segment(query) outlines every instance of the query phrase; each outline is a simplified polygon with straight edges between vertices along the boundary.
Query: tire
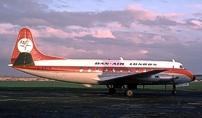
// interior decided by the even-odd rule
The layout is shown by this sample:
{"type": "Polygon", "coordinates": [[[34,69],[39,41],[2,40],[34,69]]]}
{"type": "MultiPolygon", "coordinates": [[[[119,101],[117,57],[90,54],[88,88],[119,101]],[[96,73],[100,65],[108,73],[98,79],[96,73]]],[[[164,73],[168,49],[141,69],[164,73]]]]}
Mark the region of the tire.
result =
{"type": "Polygon", "coordinates": [[[133,91],[129,89],[128,88],[125,92],[125,95],[129,97],[133,96],[133,91]]]}
{"type": "Polygon", "coordinates": [[[111,94],[112,95],[116,93],[116,89],[114,88],[110,88],[109,90],[109,94],[111,94]]]}
{"type": "Polygon", "coordinates": [[[177,95],[177,91],[176,90],[172,90],[172,93],[173,95],[177,95]]]}

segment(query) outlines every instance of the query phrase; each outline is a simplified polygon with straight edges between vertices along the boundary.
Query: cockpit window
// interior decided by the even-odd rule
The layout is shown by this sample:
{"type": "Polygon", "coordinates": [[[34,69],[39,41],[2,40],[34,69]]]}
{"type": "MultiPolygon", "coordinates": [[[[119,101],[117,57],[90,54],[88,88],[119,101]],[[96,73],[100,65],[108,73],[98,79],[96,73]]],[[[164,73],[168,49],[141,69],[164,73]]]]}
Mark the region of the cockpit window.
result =
{"type": "Polygon", "coordinates": [[[180,65],[180,68],[183,68],[183,65],[180,65]]]}

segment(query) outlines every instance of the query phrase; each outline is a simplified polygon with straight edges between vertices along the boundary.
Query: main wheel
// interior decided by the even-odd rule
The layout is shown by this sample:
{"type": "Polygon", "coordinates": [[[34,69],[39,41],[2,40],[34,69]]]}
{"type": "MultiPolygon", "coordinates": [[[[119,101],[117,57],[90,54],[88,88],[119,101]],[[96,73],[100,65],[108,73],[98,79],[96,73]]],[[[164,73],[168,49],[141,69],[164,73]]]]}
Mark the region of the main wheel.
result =
{"type": "Polygon", "coordinates": [[[116,93],[116,89],[114,88],[109,88],[109,94],[113,95],[114,94],[116,93]]]}
{"type": "Polygon", "coordinates": [[[172,90],[172,93],[173,95],[177,95],[177,91],[176,90],[172,90]]]}
{"type": "Polygon", "coordinates": [[[125,95],[129,97],[133,96],[133,91],[129,89],[128,88],[125,92],[125,95]]]}

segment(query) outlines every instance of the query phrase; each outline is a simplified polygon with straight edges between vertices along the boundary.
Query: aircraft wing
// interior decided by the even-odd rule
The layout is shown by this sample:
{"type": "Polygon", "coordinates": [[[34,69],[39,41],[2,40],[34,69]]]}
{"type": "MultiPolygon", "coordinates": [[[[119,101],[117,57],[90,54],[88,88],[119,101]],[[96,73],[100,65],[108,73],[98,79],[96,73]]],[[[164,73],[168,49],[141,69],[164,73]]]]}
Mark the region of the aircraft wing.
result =
{"type": "Polygon", "coordinates": [[[154,70],[146,72],[138,73],[125,74],[117,76],[118,75],[114,76],[116,75],[112,76],[102,76],[102,75],[98,78],[100,78],[99,83],[102,84],[117,84],[115,83],[119,84],[122,83],[120,84],[135,83],[139,81],[135,78],[144,78],[149,77],[153,75],[158,74],[158,73],[166,71],[166,69],[162,69],[160,70],[154,70]]]}

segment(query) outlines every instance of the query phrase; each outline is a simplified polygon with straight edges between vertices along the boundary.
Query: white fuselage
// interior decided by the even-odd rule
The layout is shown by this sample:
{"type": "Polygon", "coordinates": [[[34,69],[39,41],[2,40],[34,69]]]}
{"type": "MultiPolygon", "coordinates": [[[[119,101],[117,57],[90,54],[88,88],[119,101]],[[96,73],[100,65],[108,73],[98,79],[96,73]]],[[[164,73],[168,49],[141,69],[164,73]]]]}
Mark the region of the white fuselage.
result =
{"type": "Polygon", "coordinates": [[[34,61],[35,65],[34,67],[28,67],[24,68],[20,67],[16,67],[18,70],[34,75],[46,78],[57,80],[77,83],[90,84],[99,84],[100,81],[102,81],[106,80],[110,78],[115,78],[119,76],[123,76],[132,74],[137,73],[141,73],[150,71],[158,69],[168,69],[168,71],[162,72],[155,75],[149,77],[139,78],[135,78],[137,81],[142,82],[140,81],[149,82],[158,82],[163,79],[170,78],[174,76],[178,77],[178,78],[175,83],[184,83],[189,82],[191,81],[189,75],[187,75],[181,63],[177,62],[160,61],[156,61],[134,60],[89,60],[71,59],[68,59],[64,60],[44,60],[34,61]]]}

